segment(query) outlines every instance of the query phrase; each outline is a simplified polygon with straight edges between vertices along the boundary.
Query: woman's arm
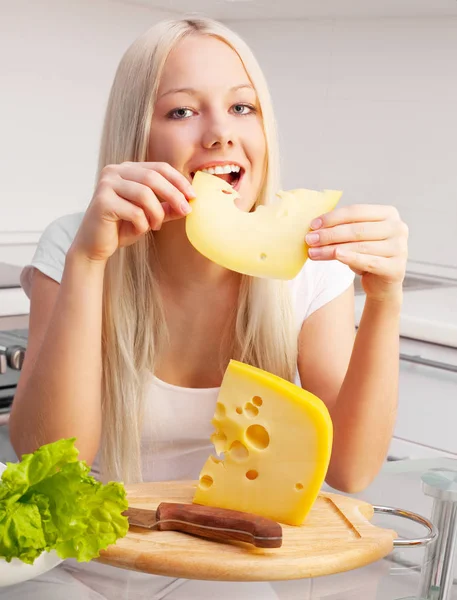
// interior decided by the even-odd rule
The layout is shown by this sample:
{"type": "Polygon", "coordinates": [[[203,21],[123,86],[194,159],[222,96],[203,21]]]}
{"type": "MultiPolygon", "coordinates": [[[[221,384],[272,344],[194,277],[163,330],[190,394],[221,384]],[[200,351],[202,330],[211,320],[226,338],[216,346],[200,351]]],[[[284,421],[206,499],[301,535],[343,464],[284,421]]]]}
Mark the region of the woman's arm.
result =
{"type": "Polygon", "coordinates": [[[360,324],[354,342],[354,315],[353,292],[352,288],[314,313],[304,322],[300,336],[299,370],[303,387],[322,399],[329,408],[334,427],[334,441],[331,461],[327,475],[327,482],[333,487],[351,494],[366,487],[377,474],[385,458],[391,438],[395,421],[398,393],[399,337],[399,320],[401,299],[382,302],[367,299],[360,324]]]}
{"type": "Polygon", "coordinates": [[[402,221],[396,208],[382,205],[354,205],[336,209],[319,217],[311,224],[313,231],[306,236],[310,257],[314,260],[339,260],[359,275],[367,298],[353,348],[354,326],[353,291],[347,292],[319,310],[305,322],[301,336],[301,353],[299,367],[304,386],[324,400],[328,406],[334,423],[334,447],[327,480],[333,486],[343,491],[354,492],[366,487],[377,473],[385,457],[394,427],[397,403],[399,362],[399,325],[402,300],[402,283],[406,272],[408,228],[402,221]],[[306,344],[307,340],[317,341],[318,351],[312,353],[306,344]]]}
{"type": "Polygon", "coordinates": [[[77,436],[76,446],[80,452],[80,458],[91,464],[98,450],[101,430],[101,330],[104,265],[74,255],[70,249],[67,256],[63,277],[60,285],[38,271],[33,276],[28,346],[13,404],[9,423],[11,442],[18,456],[35,450],[41,445],[63,438],[77,436]]]}
{"type": "Polygon", "coordinates": [[[31,296],[31,306],[28,348],[11,413],[10,435],[13,446],[18,455],[35,450],[38,446],[63,438],[75,436],[80,458],[92,463],[100,445],[101,429],[102,360],[101,349],[103,287],[106,262],[118,248],[133,244],[151,229],[158,230],[165,221],[183,218],[188,212],[188,200],[195,196],[190,184],[182,174],[166,163],[138,163],[126,162],[119,165],[108,165],[102,170],[94,195],[66,257],[65,267],[60,285],[38,272],[34,275],[31,296]]]}

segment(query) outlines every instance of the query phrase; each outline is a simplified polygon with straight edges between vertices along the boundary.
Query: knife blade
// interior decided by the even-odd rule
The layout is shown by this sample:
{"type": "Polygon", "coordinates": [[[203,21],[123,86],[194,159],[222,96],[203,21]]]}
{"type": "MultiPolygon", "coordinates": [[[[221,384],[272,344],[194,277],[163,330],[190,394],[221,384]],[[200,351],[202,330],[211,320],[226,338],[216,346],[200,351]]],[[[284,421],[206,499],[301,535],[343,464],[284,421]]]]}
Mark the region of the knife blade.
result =
{"type": "Polygon", "coordinates": [[[227,509],[190,504],[162,502],[156,510],[130,507],[122,514],[128,518],[129,525],[153,530],[164,531],[173,530],[218,541],[240,541],[248,543],[260,548],[277,548],[282,546],[282,528],[280,524],[270,519],[249,513],[227,509]]]}

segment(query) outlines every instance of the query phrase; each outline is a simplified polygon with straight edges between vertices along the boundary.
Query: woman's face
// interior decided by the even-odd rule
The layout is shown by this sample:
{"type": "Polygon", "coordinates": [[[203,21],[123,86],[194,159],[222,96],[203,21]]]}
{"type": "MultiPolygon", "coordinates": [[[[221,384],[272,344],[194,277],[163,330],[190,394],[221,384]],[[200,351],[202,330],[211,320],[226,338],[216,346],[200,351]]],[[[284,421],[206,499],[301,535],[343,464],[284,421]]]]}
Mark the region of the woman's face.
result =
{"type": "Polygon", "coordinates": [[[257,199],[263,179],[266,156],[266,144],[257,96],[239,57],[228,45],[214,37],[199,35],[193,35],[182,40],[171,52],[166,62],[160,84],[151,125],[148,153],[148,161],[168,162],[191,181],[196,171],[224,167],[227,172],[232,165],[232,171],[223,173],[213,172],[231,183],[241,196],[237,204],[240,209],[249,211],[257,199]]]}

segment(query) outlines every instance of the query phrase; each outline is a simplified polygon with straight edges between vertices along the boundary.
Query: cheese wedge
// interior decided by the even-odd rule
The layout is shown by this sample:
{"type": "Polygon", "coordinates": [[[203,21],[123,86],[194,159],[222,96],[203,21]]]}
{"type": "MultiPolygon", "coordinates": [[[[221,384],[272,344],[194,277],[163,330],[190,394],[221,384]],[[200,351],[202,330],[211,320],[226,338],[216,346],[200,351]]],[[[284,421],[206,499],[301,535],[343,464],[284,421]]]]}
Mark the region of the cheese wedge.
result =
{"type": "Polygon", "coordinates": [[[283,379],[265,371],[238,361],[231,360],[226,370],[218,397],[213,423],[216,429],[211,438],[219,457],[223,453],[223,458],[209,457],[201,471],[193,503],[248,512],[267,517],[286,524],[295,525],[302,524],[315,501],[326,476],[331,454],[333,431],[330,415],[324,403],[314,395],[283,379]]]}
{"type": "Polygon", "coordinates": [[[305,236],[313,219],[335,208],[342,194],[340,191],[325,191],[321,192],[303,189],[278,192],[279,200],[270,206],[260,206],[253,212],[246,212],[237,208],[234,201],[240,196],[229,183],[216,176],[199,171],[195,175],[192,184],[197,197],[190,201],[192,211],[186,218],[186,231],[189,241],[202,255],[225,268],[251,276],[281,279],[292,279],[298,274],[308,257],[308,247],[305,241],[305,236]]]}

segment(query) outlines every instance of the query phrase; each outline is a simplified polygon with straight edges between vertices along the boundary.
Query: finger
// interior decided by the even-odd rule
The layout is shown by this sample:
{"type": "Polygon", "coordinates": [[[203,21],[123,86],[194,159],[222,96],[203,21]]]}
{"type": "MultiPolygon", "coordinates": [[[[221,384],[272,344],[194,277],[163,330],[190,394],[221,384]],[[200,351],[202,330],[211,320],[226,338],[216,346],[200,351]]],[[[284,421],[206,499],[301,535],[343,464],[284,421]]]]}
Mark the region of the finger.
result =
{"type": "Polygon", "coordinates": [[[163,221],[166,222],[174,220],[182,219],[184,215],[176,213],[172,206],[167,202],[162,202],[161,205],[164,211],[165,215],[163,221]]]}
{"type": "Polygon", "coordinates": [[[135,231],[140,235],[146,233],[150,228],[150,223],[143,209],[135,204],[118,197],[113,191],[112,196],[108,201],[105,209],[104,218],[109,221],[124,221],[132,224],[135,231]]]}
{"type": "Polygon", "coordinates": [[[389,258],[367,254],[363,254],[340,248],[336,254],[336,259],[344,264],[348,265],[351,269],[356,270],[361,273],[372,273],[385,278],[387,280],[393,281],[400,280],[404,271],[402,267],[402,261],[395,258],[389,258]]]}
{"type": "Polygon", "coordinates": [[[336,254],[338,250],[355,252],[362,254],[370,254],[390,258],[406,255],[407,249],[406,245],[401,238],[390,238],[383,241],[368,241],[338,244],[314,248],[308,248],[308,253],[311,258],[315,260],[332,260],[336,258],[336,254]]]}
{"type": "Polygon", "coordinates": [[[160,229],[165,217],[164,209],[152,190],[147,186],[134,181],[127,181],[120,177],[113,181],[113,189],[120,198],[143,209],[148,221],[150,228],[154,230],[160,229]]]}
{"type": "Polygon", "coordinates": [[[360,204],[340,207],[328,212],[313,220],[311,224],[311,229],[315,230],[324,227],[333,227],[340,224],[369,221],[381,221],[390,219],[395,220],[399,220],[399,215],[398,211],[395,207],[383,205],[372,205],[360,204]]]}
{"type": "Polygon", "coordinates": [[[131,166],[122,164],[119,169],[119,175],[127,181],[134,181],[148,187],[163,201],[168,202],[173,208],[177,214],[186,215],[192,211],[185,195],[173,184],[160,173],[154,170],[151,170],[140,167],[133,163],[131,166]]]}
{"type": "Polygon", "coordinates": [[[399,229],[398,222],[389,220],[374,222],[360,222],[338,225],[331,227],[321,229],[308,233],[305,239],[307,244],[314,247],[340,243],[345,243],[359,241],[385,240],[397,234],[399,229]]]}
{"type": "Polygon", "coordinates": [[[182,193],[188,200],[196,197],[195,191],[192,187],[191,183],[183,174],[166,162],[128,162],[126,163],[122,163],[122,166],[136,166],[148,171],[157,172],[159,173],[182,193]]]}

